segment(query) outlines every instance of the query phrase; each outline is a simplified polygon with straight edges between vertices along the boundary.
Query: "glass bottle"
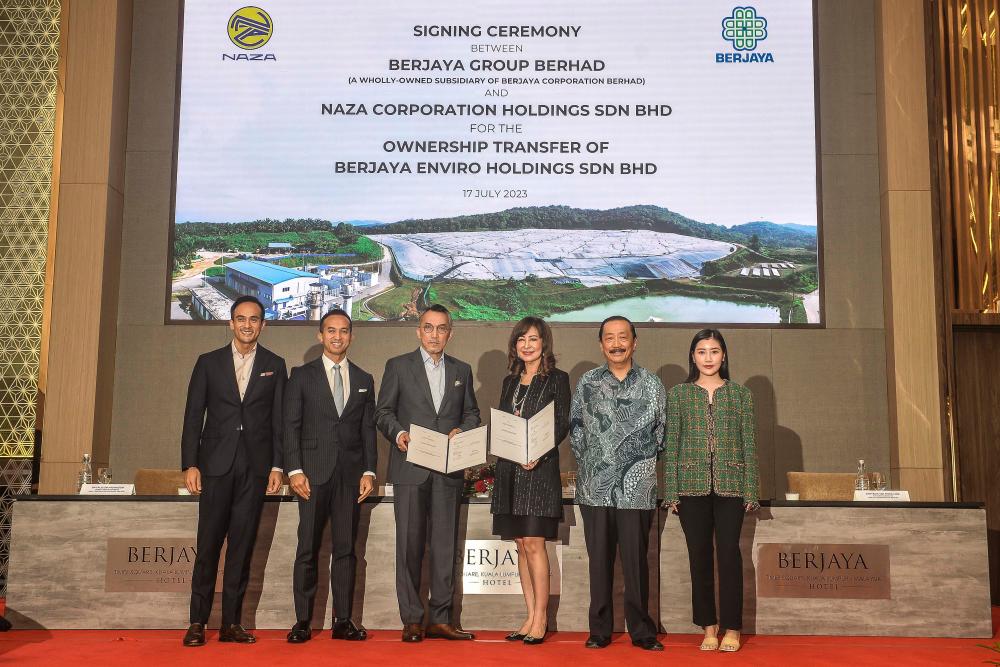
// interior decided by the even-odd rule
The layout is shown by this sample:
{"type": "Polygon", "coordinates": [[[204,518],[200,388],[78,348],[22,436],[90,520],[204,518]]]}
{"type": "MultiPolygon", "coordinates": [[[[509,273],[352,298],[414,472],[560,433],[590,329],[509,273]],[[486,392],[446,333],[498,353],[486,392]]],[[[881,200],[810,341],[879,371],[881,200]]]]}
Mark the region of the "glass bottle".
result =
{"type": "Polygon", "coordinates": [[[858,461],[858,467],[855,482],[855,490],[861,490],[859,491],[869,490],[870,487],[866,470],[865,461],[862,459],[858,461]]]}
{"type": "Polygon", "coordinates": [[[84,454],[82,461],[82,465],[78,477],[78,491],[82,490],[82,486],[85,484],[91,484],[93,479],[93,474],[90,454],[84,454]]]}

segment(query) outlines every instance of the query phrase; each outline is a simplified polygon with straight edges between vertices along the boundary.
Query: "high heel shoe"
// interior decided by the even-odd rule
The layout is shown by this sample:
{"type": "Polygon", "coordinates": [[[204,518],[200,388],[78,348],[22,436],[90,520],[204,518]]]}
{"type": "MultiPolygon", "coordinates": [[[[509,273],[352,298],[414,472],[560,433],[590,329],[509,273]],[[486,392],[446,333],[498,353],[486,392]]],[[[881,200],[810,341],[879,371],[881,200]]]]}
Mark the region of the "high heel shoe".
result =
{"type": "Polygon", "coordinates": [[[505,640],[510,641],[520,641],[524,640],[527,635],[516,631],[509,633],[505,638],[505,640]]]}
{"type": "Polygon", "coordinates": [[[547,634],[547,627],[539,638],[531,635],[525,635],[523,639],[523,643],[527,645],[539,645],[543,643],[545,639],[545,635],[547,634]]]}
{"type": "Polygon", "coordinates": [[[720,644],[719,649],[722,652],[735,652],[740,650],[741,646],[740,635],[733,637],[728,631],[720,644]]]}

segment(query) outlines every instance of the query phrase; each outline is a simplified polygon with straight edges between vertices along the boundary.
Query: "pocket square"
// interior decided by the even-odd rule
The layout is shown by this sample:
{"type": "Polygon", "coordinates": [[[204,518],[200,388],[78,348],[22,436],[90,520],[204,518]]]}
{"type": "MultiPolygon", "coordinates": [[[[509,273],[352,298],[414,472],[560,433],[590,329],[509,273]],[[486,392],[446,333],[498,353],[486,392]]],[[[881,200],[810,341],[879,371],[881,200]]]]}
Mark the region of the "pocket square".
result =
{"type": "Polygon", "coordinates": [[[264,377],[273,375],[275,373],[272,371],[261,372],[259,376],[264,377]]]}
{"type": "Polygon", "coordinates": [[[366,388],[362,388],[357,391],[360,393],[365,393],[369,390],[366,388]]]}

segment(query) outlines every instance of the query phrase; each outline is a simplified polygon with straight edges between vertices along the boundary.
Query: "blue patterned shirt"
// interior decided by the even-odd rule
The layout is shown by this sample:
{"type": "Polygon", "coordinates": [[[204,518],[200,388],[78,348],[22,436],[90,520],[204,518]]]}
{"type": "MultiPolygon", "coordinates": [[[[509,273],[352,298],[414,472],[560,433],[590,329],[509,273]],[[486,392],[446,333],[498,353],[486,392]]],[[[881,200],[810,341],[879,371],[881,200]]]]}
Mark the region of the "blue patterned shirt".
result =
{"type": "Polygon", "coordinates": [[[627,509],[654,509],[656,502],[656,456],[663,448],[666,413],[666,393],[662,383],[657,376],[634,363],[624,380],[619,381],[605,364],[584,374],[578,383],[571,405],[570,428],[571,445],[578,464],[577,481],[577,500],[579,504],[627,509]]]}

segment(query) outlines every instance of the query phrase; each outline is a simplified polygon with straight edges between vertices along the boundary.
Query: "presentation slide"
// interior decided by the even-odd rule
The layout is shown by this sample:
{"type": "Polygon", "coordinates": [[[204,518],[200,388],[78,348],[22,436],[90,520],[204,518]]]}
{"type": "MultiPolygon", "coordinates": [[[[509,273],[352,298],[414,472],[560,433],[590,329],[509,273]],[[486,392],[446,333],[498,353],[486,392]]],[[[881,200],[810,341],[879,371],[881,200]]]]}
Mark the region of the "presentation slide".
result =
{"type": "Polygon", "coordinates": [[[228,320],[233,299],[250,294],[264,302],[267,319],[307,322],[338,306],[358,321],[395,322],[414,319],[429,303],[444,303],[459,321],[514,321],[531,314],[556,322],[597,322],[616,314],[642,323],[821,325],[813,0],[759,0],[751,6],[711,0],[389,1],[285,0],[252,5],[217,0],[184,0],[176,174],[166,309],[168,321],[228,320]]]}

